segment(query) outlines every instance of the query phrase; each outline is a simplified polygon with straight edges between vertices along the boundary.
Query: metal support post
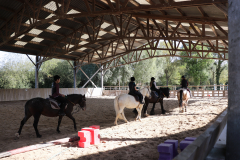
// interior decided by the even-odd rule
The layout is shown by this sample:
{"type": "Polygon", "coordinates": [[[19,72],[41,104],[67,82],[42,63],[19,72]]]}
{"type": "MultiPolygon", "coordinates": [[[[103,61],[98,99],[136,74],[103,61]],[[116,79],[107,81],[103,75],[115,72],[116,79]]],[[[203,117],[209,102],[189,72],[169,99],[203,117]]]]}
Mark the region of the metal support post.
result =
{"type": "Polygon", "coordinates": [[[104,81],[104,77],[103,66],[101,66],[101,87],[103,90],[104,81]]]}
{"type": "Polygon", "coordinates": [[[36,61],[35,65],[36,63],[35,68],[35,88],[38,88],[38,73],[40,65],[38,62],[40,58],[39,56],[36,56],[36,61]]]}
{"type": "Polygon", "coordinates": [[[77,61],[74,61],[73,72],[74,76],[73,79],[74,77],[74,82],[73,87],[76,88],[76,82],[77,70],[76,65],[77,67],[76,62],[77,61]]]}
{"type": "Polygon", "coordinates": [[[240,17],[240,1],[238,0],[228,0],[228,27],[229,51],[228,72],[229,70],[228,77],[229,86],[228,105],[228,112],[227,129],[227,133],[226,156],[226,160],[236,160],[240,159],[240,151],[239,153],[240,139],[239,137],[240,133],[240,83],[239,85],[240,79],[240,69],[239,71],[240,65],[240,58],[239,54],[240,46],[240,25],[239,21],[240,17]]]}

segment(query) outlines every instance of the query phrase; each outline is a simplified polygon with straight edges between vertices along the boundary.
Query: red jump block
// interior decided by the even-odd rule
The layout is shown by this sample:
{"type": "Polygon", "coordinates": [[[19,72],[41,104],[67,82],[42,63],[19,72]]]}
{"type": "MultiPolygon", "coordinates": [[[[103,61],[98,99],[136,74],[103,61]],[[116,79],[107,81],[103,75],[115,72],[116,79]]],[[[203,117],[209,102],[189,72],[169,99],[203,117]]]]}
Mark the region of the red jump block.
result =
{"type": "Polygon", "coordinates": [[[91,136],[91,135],[90,131],[85,131],[87,130],[83,131],[78,131],[78,136],[80,137],[80,141],[78,142],[78,146],[82,148],[86,148],[90,146],[91,136]]]}
{"type": "Polygon", "coordinates": [[[91,125],[93,126],[89,126],[89,128],[93,128],[98,129],[100,130],[100,126],[98,125],[91,125]]]}
{"type": "Polygon", "coordinates": [[[100,140],[99,135],[100,137],[99,133],[99,129],[91,128],[82,128],[82,131],[89,131],[91,133],[90,144],[95,144],[93,145],[98,144],[100,143],[100,140]]]}

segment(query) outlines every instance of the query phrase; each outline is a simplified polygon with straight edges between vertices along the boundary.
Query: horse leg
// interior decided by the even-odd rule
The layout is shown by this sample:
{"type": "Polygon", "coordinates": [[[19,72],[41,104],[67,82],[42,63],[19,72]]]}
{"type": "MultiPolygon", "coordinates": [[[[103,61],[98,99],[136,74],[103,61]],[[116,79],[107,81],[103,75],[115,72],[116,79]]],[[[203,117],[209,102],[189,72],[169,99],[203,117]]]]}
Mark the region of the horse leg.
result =
{"type": "Polygon", "coordinates": [[[72,120],[74,125],[74,130],[77,131],[77,129],[75,119],[72,115],[71,113],[67,113],[66,116],[72,120]]]}
{"type": "Polygon", "coordinates": [[[136,109],[136,107],[133,111],[135,114],[136,116],[138,113],[136,109]]]}
{"type": "Polygon", "coordinates": [[[128,123],[128,122],[125,116],[124,112],[121,113],[121,114],[125,122],[128,123]]]}
{"type": "Polygon", "coordinates": [[[141,121],[141,114],[143,106],[144,105],[140,105],[139,112],[139,121],[141,121]]]}
{"type": "Polygon", "coordinates": [[[157,103],[153,103],[153,106],[150,112],[150,115],[155,115],[154,108],[155,110],[155,104],[157,103]]]}
{"type": "Polygon", "coordinates": [[[60,133],[59,127],[61,123],[61,121],[63,117],[64,116],[59,116],[57,129],[57,132],[60,133]]]}
{"type": "Polygon", "coordinates": [[[120,115],[121,114],[120,111],[119,111],[116,116],[114,124],[117,125],[118,125],[117,122],[118,118],[120,115]]]}
{"type": "Polygon", "coordinates": [[[165,111],[163,107],[163,99],[160,99],[160,103],[162,112],[162,114],[165,114],[165,111]]]}
{"type": "Polygon", "coordinates": [[[148,104],[150,103],[146,102],[143,106],[143,113],[145,117],[148,117],[150,115],[148,114],[147,113],[148,104]]]}
{"type": "Polygon", "coordinates": [[[35,130],[37,138],[41,138],[42,137],[39,133],[37,127],[39,121],[40,115],[41,114],[37,114],[35,115],[34,116],[34,121],[33,126],[35,130]]]}
{"type": "Polygon", "coordinates": [[[20,129],[19,127],[18,133],[15,134],[16,137],[19,137],[21,133],[22,129],[24,125],[27,121],[32,115],[29,115],[25,114],[25,117],[23,119],[20,124],[20,129]]]}

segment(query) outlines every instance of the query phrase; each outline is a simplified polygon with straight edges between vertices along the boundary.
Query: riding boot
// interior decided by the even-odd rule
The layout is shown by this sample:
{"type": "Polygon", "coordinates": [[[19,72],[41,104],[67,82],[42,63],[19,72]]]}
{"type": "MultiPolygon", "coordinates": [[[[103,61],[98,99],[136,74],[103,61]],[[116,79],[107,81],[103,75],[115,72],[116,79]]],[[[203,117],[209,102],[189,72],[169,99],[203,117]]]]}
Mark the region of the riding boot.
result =
{"type": "Polygon", "coordinates": [[[59,116],[65,116],[64,107],[65,109],[66,104],[64,103],[63,105],[62,103],[59,111],[59,116]]]}

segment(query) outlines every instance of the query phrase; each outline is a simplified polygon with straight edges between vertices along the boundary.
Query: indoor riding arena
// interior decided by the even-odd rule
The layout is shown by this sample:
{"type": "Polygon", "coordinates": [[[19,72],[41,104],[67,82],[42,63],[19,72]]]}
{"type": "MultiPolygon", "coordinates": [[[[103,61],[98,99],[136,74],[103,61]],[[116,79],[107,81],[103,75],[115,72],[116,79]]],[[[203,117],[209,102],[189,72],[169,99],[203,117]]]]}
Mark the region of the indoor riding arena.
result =
{"type": "MultiPolygon", "coordinates": [[[[240,160],[239,148],[240,140],[240,105],[240,58],[239,54],[240,46],[240,22],[240,1],[236,0],[7,0],[0,0],[0,53],[8,52],[20,54],[26,55],[34,66],[31,79],[32,83],[31,87],[18,89],[0,87],[0,159],[5,160],[43,159],[54,160],[90,159],[94,160],[107,159],[117,159],[132,160],[139,159],[150,160],[155,159],[164,160],[168,159],[181,160],[209,160],[218,157],[228,160],[240,160]],[[227,62],[228,68],[227,84],[223,89],[219,86],[207,90],[205,86],[192,87],[190,101],[184,99],[188,109],[181,112],[179,105],[184,103],[179,102],[177,96],[179,92],[176,86],[159,86],[169,91],[170,96],[163,95],[163,106],[167,113],[162,113],[160,103],[156,104],[154,116],[141,113],[141,119],[137,120],[136,116],[132,109],[125,108],[124,112],[128,123],[118,118],[118,125],[114,125],[116,114],[114,106],[120,95],[128,93],[128,89],[121,89],[120,84],[112,88],[104,85],[107,76],[108,70],[154,58],[161,59],[162,57],[195,59],[201,60],[206,59],[227,62]],[[24,107],[27,101],[35,97],[47,98],[52,95],[51,88],[42,88],[39,73],[43,72],[43,64],[54,59],[63,60],[71,73],[70,79],[72,88],[60,88],[60,93],[68,96],[68,104],[72,105],[73,110],[64,116],[60,126],[60,133],[57,133],[58,117],[47,117],[42,115],[45,110],[41,112],[39,122],[32,117],[24,124],[21,134],[17,134],[21,123],[25,115],[24,107]],[[81,84],[76,74],[80,72],[87,80],[81,84]],[[85,66],[88,70],[93,63],[97,70],[92,73],[85,71],[85,66]],[[74,130],[73,120],[66,117],[73,114],[77,125],[77,130],[74,130]],[[37,137],[35,132],[36,124],[41,135],[37,137]],[[72,102],[69,97],[71,96],[81,97],[72,102]],[[95,84],[94,78],[98,80],[98,84],[95,84]],[[85,103],[86,96],[86,106],[80,106],[85,103]],[[91,88],[86,87],[91,83],[91,88]]],[[[139,88],[143,87],[151,95],[149,87],[142,84],[137,84],[139,88]]],[[[57,108],[52,107],[48,104],[49,110],[58,114],[57,108]]],[[[153,104],[148,105],[147,113],[150,114],[153,104]]],[[[140,109],[140,103],[133,101],[138,104],[135,108],[140,109]]],[[[180,95],[188,92],[180,91],[180,95]]],[[[156,69],[163,69],[156,65],[156,69]]],[[[31,108],[25,112],[30,113],[31,108]]],[[[59,66],[65,69],[64,65],[59,66]]],[[[144,70],[144,66],[140,68],[144,70]]]]}
{"type": "MultiPolygon", "coordinates": [[[[76,143],[64,143],[40,149],[14,155],[2,159],[48,159],[52,158],[53,160],[62,159],[125,159],[125,160],[142,158],[140,159],[158,159],[159,155],[157,146],[168,139],[173,139],[181,141],[187,137],[197,137],[205,131],[227,107],[227,97],[218,98],[214,97],[206,98],[191,98],[188,107],[188,111],[183,113],[179,113],[177,98],[169,98],[164,99],[164,107],[166,114],[161,114],[160,105],[156,103],[155,116],[143,117],[141,121],[135,121],[135,114],[129,109],[125,109],[125,115],[129,122],[128,124],[120,120],[117,127],[113,124],[116,117],[113,102],[115,97],[108,97],[104,96],[95,98],[87,98],[87,107],[86,111],[80,111],[74,115],[77,125],[78,130],[93,125],[99,125],[100,129],[101,143],[97,145],[93,145],[88,148],[78,148],[76,143]]],[[[60,128],[61,133],[57,133],[56,129],[58,118],[52,118],[41,116],[38,124],[38,128],[42,138],[37,138],[33,127],[33,118],[30,118],[24,126],[19,139],[15,139],[15,134],[19,128],[20,122],[24,115],[24,105],[26,101],[15,101],[11,102],[0,102],[1,108],[0,107],[1,118],[1,141],[0,147],[2,152],[26,146],[37,144],[68,137],[76,136],[78,134],[74,130],[72,120],[66,117],[63,118],[60,128]]],[[[148,114],[152,106],[151,103],[148,108],[148,114]]]]}

